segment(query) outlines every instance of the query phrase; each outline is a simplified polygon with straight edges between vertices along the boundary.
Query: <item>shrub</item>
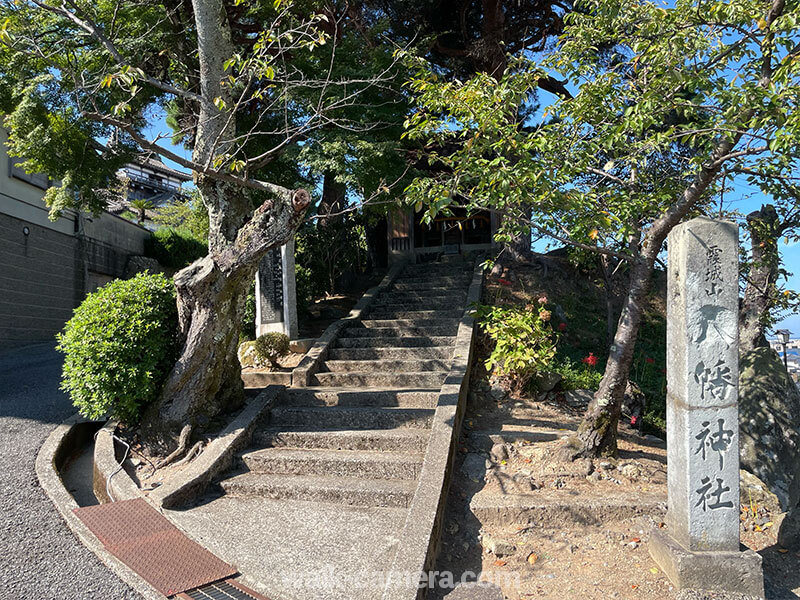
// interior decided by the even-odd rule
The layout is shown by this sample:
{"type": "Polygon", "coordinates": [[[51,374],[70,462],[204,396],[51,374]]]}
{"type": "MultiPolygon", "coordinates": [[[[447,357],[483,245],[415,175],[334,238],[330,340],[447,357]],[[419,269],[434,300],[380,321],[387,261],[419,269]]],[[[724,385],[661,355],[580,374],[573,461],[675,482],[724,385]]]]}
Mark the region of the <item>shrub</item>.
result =
{"type": "Polygon", "coordinates": [[[555,361],[552,371],[561,375],[562,379],[560,383],[561,388],[565,390],[586,389],[596,391],[598,388],[603,375],[603,369],[598,370],[587,362],[583,364],[578,364],[574,362],[568,357],[564,357],[555,361]]]}
{"type": "Polygon", "coordinates": [[[176,356],[178,319],[173,281],[160,274],[154,275],[142,273],[129,280],[114,280],[85,298],[58,336],[58,350],[65,354],[61,388],[67,392],[82,415],[95,420],[109,416],[129,423],[136,423],[144,406],[156,399],[176,356]]]}
{"type": "Polygon", "coordinates": [[[177,269],[182,268],[203,257],[208,254],[208,248],[206,243],[198,239],[186,230],[169,228],[163,228],[154,232],[150,237],[145,240],[145,255],[159,261],[164,266],[177,269]]]}
{"type": "Polygon", "coordinates": [[[267,360],[275,366],[277,366],[277,359],[288,354],[290,341],[288,336],[282,333],[276,332],[271,332],[260,336],[255,340],[254,348],[258,358],[263,361],[267,360]]]}
{"type": "Polygon", "coordinates": [[[515,306],[478,306],[476,313],[477,319],[494,343],[494,348],[486,362],[486,369],[494,369],[511,378],[516,389],[523,390],[536,373],[547,370],[555,355],[555,335],[549,324],[551,314],[541,302],[537,307],[530,305],[525,307],[515,306]]]}

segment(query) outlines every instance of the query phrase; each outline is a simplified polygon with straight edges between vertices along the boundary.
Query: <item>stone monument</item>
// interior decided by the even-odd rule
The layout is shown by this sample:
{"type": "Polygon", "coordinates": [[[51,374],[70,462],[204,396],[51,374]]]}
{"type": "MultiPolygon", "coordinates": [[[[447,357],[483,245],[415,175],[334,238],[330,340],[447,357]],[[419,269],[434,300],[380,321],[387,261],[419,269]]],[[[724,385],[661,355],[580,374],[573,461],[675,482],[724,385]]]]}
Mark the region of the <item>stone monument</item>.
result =
{"type": "Polygon", "coordinates": [[[273,332],[285,333],[291,339],[298,338],[298,324],[296,300],[294,241],[290,240],[286,245],[269,250],[260,263],[256,278],[256,335],[260,336],[266,333],[273,332]]]}
{"type": "Polygon", "coordinates": [[[701,217],[676,227],[668,238],[667,341],[667,430],[668,510],[665,529],[654,529],[649,546],[650,553],[677,588],[737,592],[760,597],[764,594],[760,555],[748,550],[740,551],[739,530],[740,513],[739,486],[738,365],[738,227],[734,223],[701,217]]]}

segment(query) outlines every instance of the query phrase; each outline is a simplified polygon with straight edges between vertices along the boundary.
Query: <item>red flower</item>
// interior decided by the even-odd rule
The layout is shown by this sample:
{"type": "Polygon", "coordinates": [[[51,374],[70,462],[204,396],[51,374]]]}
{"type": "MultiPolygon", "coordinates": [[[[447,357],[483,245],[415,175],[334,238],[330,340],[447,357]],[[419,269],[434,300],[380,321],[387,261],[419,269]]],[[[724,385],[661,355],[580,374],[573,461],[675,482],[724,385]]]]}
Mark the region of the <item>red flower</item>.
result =
{"type": "Polygon", "coordinates": [[[635,427],[637,425],[638,421],[638,416],[634,416],[636,415],[630,417],[630,425],[635,427]]]}
{"type": "Polygon", "coordinates": [[[582,360],[582,362],[592,367],[596,366],[598,362],[598,359],[591,351],[589,355],[582,360]]]}
{"type": "Polygon", "coordinates": [[[654,364],[656,360],[650,357],[646,357],[645,360],[647,364],[654,364]]]}
{"type": "Polygon", "coordinates": [[[567,327],[567,325],[565,322],[561,322],[558,327],[558,330],[562,332],[566,331],[567,327]]]}
{"type": "Polygon", "coordinates": [[[499,278],[498,280],[501,285],[507,286],[511,286],[512,284],[512,282],[508,280],[503,278],[499,278]]]}

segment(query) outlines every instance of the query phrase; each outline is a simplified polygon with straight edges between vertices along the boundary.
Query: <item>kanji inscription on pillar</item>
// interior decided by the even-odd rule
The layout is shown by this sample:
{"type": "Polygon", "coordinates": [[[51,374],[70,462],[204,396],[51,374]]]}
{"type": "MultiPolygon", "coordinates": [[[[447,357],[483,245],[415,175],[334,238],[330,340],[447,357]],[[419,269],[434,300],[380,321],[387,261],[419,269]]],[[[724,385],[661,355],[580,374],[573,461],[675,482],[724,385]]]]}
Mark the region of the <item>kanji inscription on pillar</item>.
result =
{"type": "Polygon", "coordinates": [[[670,535],[690,551],[737,551],[739,547],[738,362],[738,229],[734,223],[698,218],[677,227],[669,236],[668,295],[668,428],[668,523],[670,535]]]}

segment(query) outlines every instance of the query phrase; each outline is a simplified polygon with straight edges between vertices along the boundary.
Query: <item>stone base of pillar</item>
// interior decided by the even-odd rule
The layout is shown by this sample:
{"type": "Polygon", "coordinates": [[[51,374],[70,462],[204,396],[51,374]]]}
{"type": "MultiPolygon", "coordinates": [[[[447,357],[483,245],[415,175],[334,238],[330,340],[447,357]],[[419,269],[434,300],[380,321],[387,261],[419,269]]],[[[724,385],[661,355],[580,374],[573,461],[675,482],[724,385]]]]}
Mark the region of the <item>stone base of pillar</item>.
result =
{"type": "Polygon", "coordinates": [[[283,333],[292,338],[291,332],[287,330],[286,324],[283,322],[275,322],[277,323],[261,324],[256,324],[256,337],[269,333],[275,332],[279,333],[283,333]]]}
{"type": "Polygon", "coordinates": [[[663,529],[654,529],[651,535],[648,547],[650,555],[678,589],[692,589],[706,591],[734,592],[764,599],[764,588],[761,556],[749,549],[738,552],[695,552],[686,550],[663,529]]]}

